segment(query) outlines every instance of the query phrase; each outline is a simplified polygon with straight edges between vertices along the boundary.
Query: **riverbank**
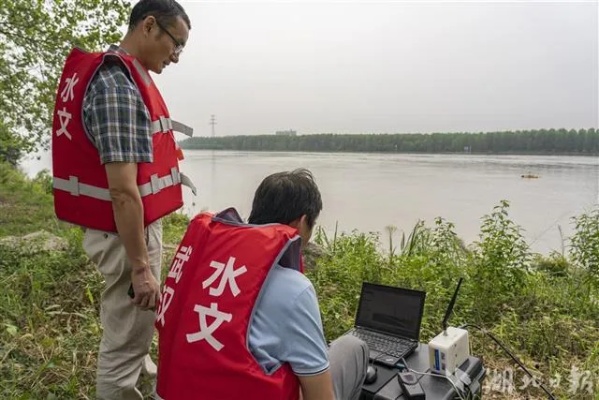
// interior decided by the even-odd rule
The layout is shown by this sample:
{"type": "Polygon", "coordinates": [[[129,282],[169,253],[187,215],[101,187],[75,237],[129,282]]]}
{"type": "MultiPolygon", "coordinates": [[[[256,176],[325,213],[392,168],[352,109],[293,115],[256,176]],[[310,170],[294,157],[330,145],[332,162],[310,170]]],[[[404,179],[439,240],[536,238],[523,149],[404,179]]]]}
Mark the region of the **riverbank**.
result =
{"type": "MultiPolygon", "coordinates": [[[[314,239],[324,250],[309,274],[318,292],[327,339],[333,339],[349,328],[353,322],[359,289],[363,280],[428,291],[420,340],[427,342],[439,332],[442,317],[459,276],[466,277],[450,322],[454,326],[466,323],[477,325],[489,331],[510,349],[560,399],[598,399],[599,385],[599,288],[597,282],[597,260],[599,256],[599,225],[597,213],[579,217],[571,251],[565,254],[553,254],[542,257],[531,255],[518,229],[509,218],[509,204],[501,203],[482,221],[480,243],[465,249],[450,223],[439,218],[433,226],[417,225],[410,235],[394,243],[383,237],[359,233],[336,236],[317,232],[314,239]]],[[[79,399],[93,398],[95,359],[101,332],[98,304],[102,287],[102,278],[81,250],[82,230],[56,220],[53,213],[50,180],[46,174],[30,180],[6,165],[0,165],[0,281],[4,290],[0,294],[0,398],[79,399]],[[43,230],[59,239],[58,247],[46,247],[37,242],[1,241],[8,236],[22,236],[43,230]]],[[[477,330],[471,329],[472,354],[483,357],[488,373],[485,383],[486,398],[517,399],[542,399],[544,394],[495,343],[477,330]]],[[[187,218],[178,213],[165,219],[165,245],[164,268],[168,268],[173,249],[185,229],[187,218]]]]}

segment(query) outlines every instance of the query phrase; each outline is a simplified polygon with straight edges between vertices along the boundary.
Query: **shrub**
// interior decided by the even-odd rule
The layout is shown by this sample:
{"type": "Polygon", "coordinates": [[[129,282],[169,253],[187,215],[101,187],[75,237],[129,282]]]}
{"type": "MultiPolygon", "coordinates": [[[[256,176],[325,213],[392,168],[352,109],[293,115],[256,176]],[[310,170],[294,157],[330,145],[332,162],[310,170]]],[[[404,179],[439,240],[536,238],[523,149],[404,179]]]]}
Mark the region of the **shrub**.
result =
{"type": "Polygon", "coordinates": [[[512,304],[516,305],[526,281],[525,279],[530,267],[531,254],[518,226],[508,218],[509,202],[504,200],[494,208],[492,213],[484,216],[481,228],[480,241],[475,243],[470,266],[470,278],[472,282],[472,297],[478,300],[476,310],[478,320],[484,322],[493,322],[497,310],[512,304]]]}
{"type": "Polygon", "coordinates": [[[594,209],[573,219],[575,226],[575,232],[570,241],[570,249],[569,253],[572,260],[573,264],[585,270],[588,274],[588,278],[596,283],[599,282],[599,207],[595,207],[594,209]]]}

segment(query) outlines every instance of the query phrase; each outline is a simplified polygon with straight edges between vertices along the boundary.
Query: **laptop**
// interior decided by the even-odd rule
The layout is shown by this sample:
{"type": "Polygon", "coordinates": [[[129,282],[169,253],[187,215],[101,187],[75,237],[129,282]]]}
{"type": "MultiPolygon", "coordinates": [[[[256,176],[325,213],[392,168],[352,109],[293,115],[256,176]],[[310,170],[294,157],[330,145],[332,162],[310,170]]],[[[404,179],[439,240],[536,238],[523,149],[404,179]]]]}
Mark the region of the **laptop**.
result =
{"type": "Polygon", "coordinates": [[[363,282],[357,313],[354,326],[348,333],[361,339],[369,345],[371,361],[393,367],[403,358],[408,356],[418,347],[420,330],[424,307],[426,292],[363,282]]]}

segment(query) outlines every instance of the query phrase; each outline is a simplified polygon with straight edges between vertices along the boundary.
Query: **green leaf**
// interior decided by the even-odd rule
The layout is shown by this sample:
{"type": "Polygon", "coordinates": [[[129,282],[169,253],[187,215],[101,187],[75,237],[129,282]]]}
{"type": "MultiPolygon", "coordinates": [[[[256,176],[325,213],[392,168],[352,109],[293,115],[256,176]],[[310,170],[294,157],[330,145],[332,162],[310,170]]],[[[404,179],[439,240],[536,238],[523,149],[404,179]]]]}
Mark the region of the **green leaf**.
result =
{"type": "Polygon", "coordinates": [[[6,328],[7,333],[12,336],[15,337],[17,336],[18,328],[15,326],[11,324],[4,324],[6,328]]]}

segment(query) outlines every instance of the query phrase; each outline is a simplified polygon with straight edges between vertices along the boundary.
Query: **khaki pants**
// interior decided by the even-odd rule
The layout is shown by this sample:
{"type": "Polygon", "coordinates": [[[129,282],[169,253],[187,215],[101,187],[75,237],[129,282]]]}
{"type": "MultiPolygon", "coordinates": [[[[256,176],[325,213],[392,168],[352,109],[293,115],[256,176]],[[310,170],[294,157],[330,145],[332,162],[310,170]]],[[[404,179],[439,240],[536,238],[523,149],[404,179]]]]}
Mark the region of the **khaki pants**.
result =
{"type": "MultiPolygon", "coordinates": [[[[143,396],[136,387],[137,381],[142,370],[151,375],[156,375],[156,367],[148,355],[154,332],[155,312],[142,310],[132,304],[127,293],[131,282],[131,267],[124,247],[118,235],[95,230],[87,229],[83,241],[83,247],[89,258],[97,265],[105,280],[105,288],[102,294],[100,315],[103,331],[98,355],[96,389],[96,398],[103,400],[142,400],[143,396]]],[[[160,283],[162,240],[162,224],[160,220],[148,226],[145,231],[151,271],[160,283]]]]}

